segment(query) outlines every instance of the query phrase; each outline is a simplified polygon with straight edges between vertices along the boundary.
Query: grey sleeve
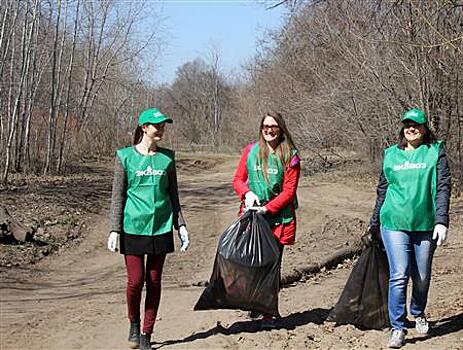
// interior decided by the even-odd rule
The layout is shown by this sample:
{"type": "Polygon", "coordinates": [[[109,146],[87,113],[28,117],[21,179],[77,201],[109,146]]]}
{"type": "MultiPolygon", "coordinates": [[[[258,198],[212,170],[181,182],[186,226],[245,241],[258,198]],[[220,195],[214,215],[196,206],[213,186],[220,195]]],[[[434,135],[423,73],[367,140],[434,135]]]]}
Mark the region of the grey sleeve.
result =
{"type": "Polygon", "coordinates": [[[388,182],[383,170],[382,169],[378,183],[376,192],[377,192],[376,202],[372,216],[370,220],[370,226],[373,227],[379,227],[380,225],[380,218],[379,220],[380,212],[381,208],[384,202],[388,186],[388,182]]]}
{"type": "Polygon", "coordinates": [[[436,210],[435,213],[435,224],[441,224],[447,227],[449,226],[449,206],[451,191],[451,176],[447,156],[444,148],[440,148],[437,165],[437,179],[435,205],[436,210]]]}
{"type": "Polygon", "coordinates": [[[175,160],[168,172],[168,184],[169,182],[168,188],[171,199],[173,213],[174,225],[175,229],[178,230],[180,226],[186,226],[186,224],[181,211],[180,203],[179,199],[178,190],[177,178],[175,160]]]}
{"type": "Polygon", "coordinates": [[[110,223],[111,227],[110,231],[115,231],[121,233],[123,230],[123,214],[126,200],[127,196],[127,179],[125,171],[118,157],[116,157],[115,163],[113,183],[112,190],[111,207],[110,214],[110,223]]]}

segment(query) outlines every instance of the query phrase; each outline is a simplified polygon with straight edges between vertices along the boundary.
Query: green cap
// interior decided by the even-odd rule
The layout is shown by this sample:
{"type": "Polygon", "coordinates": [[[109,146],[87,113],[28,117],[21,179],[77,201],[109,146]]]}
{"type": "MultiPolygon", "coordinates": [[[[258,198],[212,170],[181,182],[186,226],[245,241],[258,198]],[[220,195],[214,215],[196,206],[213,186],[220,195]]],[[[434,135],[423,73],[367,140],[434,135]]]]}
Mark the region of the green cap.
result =
{"type": "Polygon", "coordinates": [[[428,120],[425,113],[421,109],[415,108],[412,109],[405,112],[401,120],[402,123],[408,120],[412,121],[418,124],[426,124],[428,120]]]}
{"type": "Polygon", "coordinates": [[[158,124],[164,122],[169,123],[173,123],[173,120],[167,116],[162,113],[159,109],[155,108],[151,108],[146,110],[141,113],[138,119],[138,125],[140,126],[148,123],[151,124],[158,124]]]}

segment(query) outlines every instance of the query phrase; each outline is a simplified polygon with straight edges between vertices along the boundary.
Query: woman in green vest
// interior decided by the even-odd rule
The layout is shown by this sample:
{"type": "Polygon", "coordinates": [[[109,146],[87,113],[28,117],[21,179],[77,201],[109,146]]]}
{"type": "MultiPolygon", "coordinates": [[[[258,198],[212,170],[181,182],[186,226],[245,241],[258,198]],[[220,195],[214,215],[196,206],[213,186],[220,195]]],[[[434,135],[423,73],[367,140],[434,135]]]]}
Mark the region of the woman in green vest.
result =
{"type": "Polygon", "coordinates": [[[133,146],[120,149],[116,152],[115,170],[112,193],[111,214],[111,230],[108,240],[108,249],[114,252],[117,248],[117,243],[120,242],[120,251],[124,256],[127,272],[127,283],[126,292],[130,325],[129,334],[129,346],[133,348],[151,349],[151,337],[160,300],[161,288],[161,276],[166,254],[174,251],[173,228],[178,230],[182,252],[188,248],[189,238],[181,211],[178,194],[174,152],[158,146],[158,142],[162,139],[166,123],[173,123],[172,119],[166,116],[157,109],[153,108],[144,111],[139,117],[133,146]],[[140,315],[141,294],[146,279],[146,291],[143,328],[141,330],[140,315]]]}
{"type": "Polygon", "coordinates": [[[411,276],[413,284],[410,312],[414,318],[416,331],[421,334],[428,334],[429,326],[425,313],[430,282],[432,260],[436,244],[441,245],[446,239],[449,220],[448,216],[451,181],[448,163],[443,143],[437,140],[429,128],[427,118],[423,111],[415,108],[406,112],[401,119],[402,125],[399,138],[399,143],[385,150],[382,171],[377,189],[376,205],[370,223],[369,230],[376,234],[380,233],[387,253],[390,271],[388,301],[389,318],[392,330],[388,346],[392,348],[401,348],[405,343],[405,336],[407,332],[407,323],[406,292],[408,281],[411,276]]]}
{"type": "MultiPolygon", "coordinates": [[[[271,226],[274,235],[280,244],[280,262],[284,245],[294,245],[296,228],[296,218],[295,211],[297,207],[296,192],[301,170],[300,161],[295,144],[282,116],[278,113],[268,113],[260,120],[259,141],[246,146],[240,160],[233,179],[233,187],[241,201],[240,213],[252,207],[256,211],[264,214],[271,226]]],[[[264,315],[262,328],[274,328],[274,321],[270,316],[264,315]]],[[[251,313],[251,317],[259,316],[251,313]]]]}

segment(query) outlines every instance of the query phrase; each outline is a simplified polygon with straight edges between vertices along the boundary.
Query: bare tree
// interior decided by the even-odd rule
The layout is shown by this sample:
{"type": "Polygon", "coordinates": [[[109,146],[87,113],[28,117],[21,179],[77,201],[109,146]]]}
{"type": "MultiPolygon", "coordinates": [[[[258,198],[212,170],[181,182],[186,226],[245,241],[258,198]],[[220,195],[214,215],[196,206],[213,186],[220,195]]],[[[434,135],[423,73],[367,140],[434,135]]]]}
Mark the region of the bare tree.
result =
{"type": "Polygon", "coordinates": [[[64,154],[66,145],[68,128],[68,122],[70,111],[70,103],[71,91],[73,75],[73,66],[76,47],[80,5],[80,0],[77,1],[74,17],[74,25],[70,56],[69,59],[69,63],[67,67],[66,82],[67,82],[66,89],[66,96],[64,110],[64,118],[59,147],[59,151],[57,165],[57,171],[60,172],[62,171],[64,160],[64,154]]]}
{"type": "Polygon", "coordinates": [[[308,146],[312,149],[332,147],[352,148],[365,153],[374,160],[380,157],[382,148],[395,142],[398,134],[398,119],[405,109],[415,106],[424,109],[429,116],[432,128],[446,141],[454,171],[461,187],[462,180],[460,155],[461,149],[461,74],[463,63],[462,6],[450,1],[418,2],[387,2],[379,1],[359,2],[347,0],[335,1],[300,1],[297,9],[292,13],[283,29],[272,34],[266,40],[270,43],[250,67],[251,77],[247,91],[254,96],[254,104],[250,104],[250,110],[258,111],[263,108],[272,108],[284,111],[290,118],[290,124],[298,126],[296,138],[302,146],[308,146]]]}

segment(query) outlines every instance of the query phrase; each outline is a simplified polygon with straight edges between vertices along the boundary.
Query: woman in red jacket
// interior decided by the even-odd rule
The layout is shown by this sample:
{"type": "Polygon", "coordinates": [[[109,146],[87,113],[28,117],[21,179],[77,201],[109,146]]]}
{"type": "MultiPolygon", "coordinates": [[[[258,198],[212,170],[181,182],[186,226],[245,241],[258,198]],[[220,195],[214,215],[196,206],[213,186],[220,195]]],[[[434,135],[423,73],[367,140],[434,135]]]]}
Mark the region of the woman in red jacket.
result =
{"type": "MultiPolygon", "coordinates": [[[[246,146],[242,155],[233,179],[233,188],[241,200],[240,213],[252,207],[256,211],[265,215],[272,228],[273,233],[280,244],[280,261],[284,245],[291,245],[295,242],[296,220],[295,210],[297,206],[296,192],[301,170],[300,161],[296,147],[280,113],[267,113],[260,121],[259,141],[246,146]]],[[[264,316],[263,328],[272,328],[274,324],[270,316],[264,316]]],[[[251,313],[251,317],[256,316],[251,313]]]]}

